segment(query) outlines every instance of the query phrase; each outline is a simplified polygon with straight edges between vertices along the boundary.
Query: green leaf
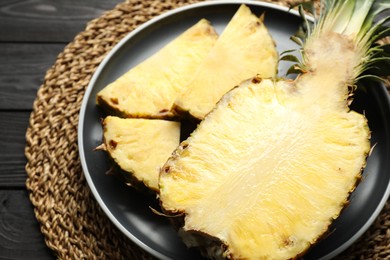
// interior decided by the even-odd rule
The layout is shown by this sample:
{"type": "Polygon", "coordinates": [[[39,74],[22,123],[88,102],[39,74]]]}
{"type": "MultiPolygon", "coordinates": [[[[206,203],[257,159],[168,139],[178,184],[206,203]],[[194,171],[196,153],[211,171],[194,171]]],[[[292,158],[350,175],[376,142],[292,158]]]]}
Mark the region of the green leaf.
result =
{"type": "Polygon", "coordinates": [[[299,1],[295,3],[291,4],[290,5],[290,9],[301,6],[302,9],[308,13],[314,16],[314,18],[317,14],[316,10],[315,1],[311,0],[307,0],[305,1],[299,1]]]}
{"type": "Polygon", "coordinates": [[[286,61],[299,63],[300,61],[296,56],[292,55],[283,55],[285,56],[281,56],[279,60],[282,61],[286,61]]]}
{"type": "Polygon", "coordinates": [[[298,74],[302,73],[303,69],[300,66],[294,65],[290,67],[286,73],[286,77],[288,75],[294,74],[298,74]]]}
{"type": "Polygon", "coordinates": [[[298,11],[299,9],[299,12],[304,21],[303,28],[306,33],[306,35],[311,35],[311,26],[305,15],[304,10],[302,5],[300,5],[298,11]]]}
{"type": "Polygon", "coordinates": [[[297,44],[302,47],[304,43],[303,44],[303,40],[299,37],[295,36],[291,36],[290,39],[297,44]]]}
{"type": "Polygon", "coordinates": [[[388,53],[387,56],[385,56],[373,58],[369,61],[365,68],[365,73],[380,76],[390,76],[390,57],[388,53]]]}
{"type": "Polygon", "coordinates": [[[295,33],[293,37],[296,37],[302,40],[302,41],[307,38],[306,32],[302,25],[301,25],[295,33]]]}
{"type": "Polygon", "coordinates": [[[292,49],[290,50],[286,50],[281,53],[280,56],[284,56],[286,54],[291,53],[297,51],[296,49],[292,49]]]}
{"type": "Polygon", "coordinates": [[[371,81],[375,81],[383,83],[384,81],[384,79],[379,76],[368,74],[367,75],[363,75],[358,77],[356,80],[359,81],[363,79],[367,79],[371,81]]]}

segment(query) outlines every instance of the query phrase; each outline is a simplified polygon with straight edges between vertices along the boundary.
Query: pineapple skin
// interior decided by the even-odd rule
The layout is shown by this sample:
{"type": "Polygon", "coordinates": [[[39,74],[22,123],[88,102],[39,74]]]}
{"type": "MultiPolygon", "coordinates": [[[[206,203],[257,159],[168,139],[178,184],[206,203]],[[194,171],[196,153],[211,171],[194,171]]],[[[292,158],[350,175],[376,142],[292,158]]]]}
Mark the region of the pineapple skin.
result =
{"type": "Polygon", "coordinates": [[[172,121],[145,119],[120,118],[113,116],[108,116],[103,121],[103,139],[104,149],[119,168],[125,183],[139,190],[146,188],[152,191],[157,191],[159,174],[161,168],[174,150],[179,145],[180,139],[180,123],[172,121]]]}
{"type": "Polygon", "coordinates": [[[218,36],[211,24],[206,19],[202,19],[196,24],[192,26],[153,55],[144,61],[132,68],[127,72],[116,80],[108,85],[97,94],[96,103],[110,114],[121,117],[132,118],[171,119],[175,119],[175,115],[170,110],[175,99],[186,85],[204,58],[217,40],[218,36]]]}
{"type": "MultiPolygon", "coordinates": [[[[199,157],[199,153],[192,155],[193,145],[199,147],[199,142],[194,141],[198,133],[207,127],[207,122],[219,112],[223,115],[222,109],[229,109],[234,110],[234,105],[238,103],[244,103],[249,100],[240,100],[234,104],[232,100],[236,96],[235,92],[248,88],[247,92],[258,93],[256,100],[269,106],[276,106],[275,102],[288,107],[290,103],[294,103],[294,95],[298,96],[296,82],[275,82],[257,77],[242,84],[225,95],[210,114],[200,124],[191,137],[182,143],[163,167],[160,176],[160,199],[162,207],[168,214],[185,213],[183,224],[179,232],[187,246],[199,247],[204,256],[214,259],[287,259],[296,258],[302,255],[325,234],[329,226],[347,203],[349,195],[355,188],[357,183],[360,179],[370,148],[369,139],[370,135],[366,120],[363,116],[352,111],[346,111],[359,125],[358,133],[359,139],[355,141],[360,144],[358,148],[356,160],[353,167],[347,163],[343,166],[335,167],[333,176],[337,176],[344,171],[346,176],[334,181],[336,183],[340,182],[346,184],[336,193],[338,197],[337,203],[331,206],[332,210],[326,213],[326,217],[321,219],[322,223],[313,229],[311,236],[300,241],[299,236],[305,237],[308,231],[303,228],[304,224],[297,222],[302,227],[298,236],[289,235],[289,229],[287,225],[285,236],[281,231],[279,247],[288,251],[276,253],[274,248],[264,239],[264,247],[258,244],[253,247],[249,244],[245,246],[246,242],[256,238],[261,232],[256,233],[258,223],[243,233],[243,238],[229,240],[226,235],[219,235],[225,231],[217,232],[211,232],[202,226],[198,227],[189,223],[196,223],[190,220],[192,214],[197,214],[202,211],[195,212],[193,207],[205,191],[204,185],[198,186],[194,184],[203,176],[198,176],[194,168],[185,168],[187,163],[181,163],[188,157],[199,157]],[[272,251],[264,254],[255,251],[252,256],[250,251],[257,247],[263,248],[266,252],[269,245],[272,251]],[[241,242],[245,245],[238,247],[247,249],[241,250],[234,247],[237,241],[241,242]],[[298,247],[289,252],[290,247],[298,247]],[[249,230],[250,238],[246,237],[249,230]],[[277,102],[273,99],[277,96],[277,102]]],[[[331,142],[333,147],[339,149],[353,145],[343,140],[343,136],[324,141],[331,142]]],[[[196,219],[200,222],[211,212],[216,211],[218,206],[214,204],[214,208],[203,208],[205,215],[196,219]]],[[[234,229],[239,230],[246,223],[239,220],[233,224],[223,223],[230,228],[234,225],[234,229]]],[[[202,162],[197,166],[200,172],[207,171],[211,164],[202,162]]],[[[249,212],[244,214],[244,219],[249,219],[253,216],[262,212],[255,209],[253,214],[249,212]]],[[[217,161],[226,159],[226,151],[235,152],[229,148],[226,148],[217,161]]],[[[315,182],[320,177],[315,174],[316,166],[309,170],[316,176],[309,182],[315,182]]],[[[325,178],[320,178],[318,188],[327,183],[325,178]]],[[[217,135],[222,133],[214,133],[211,129],[209,135],[217,135]]],[[[326,161],[331,161],[335,159],[325,157],[326,161]]],[[[279,138],[271,133],[270,138],[279,138]]],[[[223,124],[222,118],[216,120],[223,124]]],[[[222,163],[215,167],[224,167],[222,163]]],[[[304,202],[300,207],[306,208],[304,202]]],[[[218,223],[224,221],[219,217],[218,223]]],[[[213,145],[214,149],[221,147],[213,145]]],[[[294,193],[288,193],[292,198],[294,193]]],[[[265,113],[261,110],[256,113],[265,113]]],[[[300,218],[307,213],[303,212],[300,218]]],[[[204,150],[204,154],[210,154],[204,150]]],[[[298,103],[298,107],[303,104],[298,103]]],[[[197,141],[201,140],[199,136],[197,141]]],[[[263,153],[267,152],[266,148],[263,153]]]]}
{"type": "Polygon", "coordinates": [[[203,61],[196,73],[182,93],[178,96],[173,105],[172,110],[182,118],[192,118],[196,120],[202,120],[212,109],[224,94],[243,81],[258,74],[265,78],[273,77],[277,74],[278,58],[278,54],[276,50],[275,43],[272,38],[263,22],[264,16],[258,17],[252,13],[249,7],[245,5],[241,5],[207,56],[203,61]]]}

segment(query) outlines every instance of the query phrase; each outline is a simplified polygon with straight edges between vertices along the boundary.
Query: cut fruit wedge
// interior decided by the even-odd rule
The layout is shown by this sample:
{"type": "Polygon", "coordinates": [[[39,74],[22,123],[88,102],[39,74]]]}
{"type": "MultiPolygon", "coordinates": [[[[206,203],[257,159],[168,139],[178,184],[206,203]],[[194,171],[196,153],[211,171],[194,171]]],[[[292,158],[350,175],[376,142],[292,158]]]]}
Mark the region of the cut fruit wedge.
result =
{"type": "Polygon", "coordinates": [[[277,72],[278,56],[273,40],[263,22],[263,16],[258,17],[252,13],[250,9],[245,5],[241,6],[228,24],[225,29],[208,55],[202,63],[199,69],[182,94],[176,99],[173,107],[174,111],[183,117],[189,116],[201,120],[215,105],[224,94],[242,81],[259,74],[265,78],[275,76],[277,72]]]}
{"type": "Polygon", "coordinates": [[[157,191],[159,174],[161,168],[177,146],[179,145],[180,139],[180,123],[171,121],[146,119],[125,119],[111,116],[107,116],[103,122],[103,127],[104,149],[120,168],[128,175],[126,180],[130,180],[128,184],[138,187],[141,183],[151,190],[157,191]]]}
{"type": "Polygon", "coordinates": [[[176,97],[181,93],[186,86],[196,70],[217,40],[217,34],[213,28],[207,20],[203,19],[190,28],[149,58],[133,68],[103,89],[97,95],[97,103],[114,115],[129,118],[145,118],[172,119],[173,115],[170,110],[176,97]]]}

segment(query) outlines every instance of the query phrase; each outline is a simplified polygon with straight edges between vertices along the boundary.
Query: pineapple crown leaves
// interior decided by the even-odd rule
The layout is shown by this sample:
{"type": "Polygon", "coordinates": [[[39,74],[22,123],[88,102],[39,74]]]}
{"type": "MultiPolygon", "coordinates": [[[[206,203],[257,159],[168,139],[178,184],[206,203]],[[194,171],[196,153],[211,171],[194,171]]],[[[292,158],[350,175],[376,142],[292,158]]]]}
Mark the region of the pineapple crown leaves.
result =
{"type": "MultiPolygon", "coordinates": [[[[363,78],[382,79],[378,76],[384,76],[389,74],[390,52],[388,45],[380,45],[377,43],[380,39],[390,35],[390,28],[385,25],[390,19],[390,15],[385,16],[378,21],[374,21],[379,15],[390,9],[390,0],[347,0],[343,1],[335,0],[322,0],[319,12],[317,12],[313,1],[297,3],[289,8],[298,7],[299,12],[304,22],[301,27],[295,35],[291,37],[292,41],[299,45],[299,52],[304,59],[304,47],[305,43],[310,37],[314,37],[324,31],[330,31],[345,35],[351,36],[361,56],[361,62],[357,65],[355,78],[358,80],[363,78]],[[314,16],[314,22],[310,22],[305,13],[306,11],[314,16]]],[[[303,73],[308,70],[303,63],[295,56],[291,53],[298,50],[288,50],[280,54],[280,60],[294,62],[286,74],[299,73],[303,73]]]]}
{"type": "Polygon", "coordinates": [[[297,32],[289,38],[299,46],[298,50],[295,49],[287,50],[281,53],[279,60],[282,61],[286,61],[293,62],[293,64],[287,71],[286,75],[304,73],[307,69],[297,56],[292,53],[298,51],[301,56],[304,56],[303,49],[306,39],[311,33],[311,29],[313,25],[309,22],[306,16],[305,11],[310,14],[314,14],[314,26],[316,26],[316,20],[317,22],[316,16],[317,14],[315,10],[314,2],[310,1],[304,1],[306,2],[295,3],[290,5],[290,10],[298,6],[299,13],[302,18],[304,22],[299,28],[297,32]]]}

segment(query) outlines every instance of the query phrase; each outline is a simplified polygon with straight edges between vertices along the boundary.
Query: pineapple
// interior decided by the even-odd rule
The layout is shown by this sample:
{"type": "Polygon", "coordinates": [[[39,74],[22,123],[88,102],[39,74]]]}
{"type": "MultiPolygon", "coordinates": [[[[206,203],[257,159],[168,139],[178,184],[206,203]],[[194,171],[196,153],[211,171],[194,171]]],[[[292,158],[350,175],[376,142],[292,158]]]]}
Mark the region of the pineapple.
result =
{"type": "Polygon", "coordinates": [[[199,125],[187,140],[183,141],[161,170],[159,184],[159,199],[165,213],[183,217],[177,221],[182,224],[179,233],[187,245],[201,248],[204,255],[214,259],[292,259],[304,254],[328,229],[333,220],[337,218],[361,176],[370,148],[370,131],[365,116],[349,109],[348,105],[356,82],[373,63],[380,61],[381,47],[372,44],[385,32],[379,28],[383,21],[373,25],[373,18],[381,9],[390,8],[389,1],[348,0],[344,1],[328,0],[324,4],[322,15],[313,30],[309,30],[301,50],[303,56],[300,75],[294,80],[280,79],[267,79],[257,76],[245,81],[225,95],[199,125]]]}
{"type": "Polygon", "coordinates": [[[126,179],[131,179],[131,184],[137,187],[141,182],[148,188],[155,191],[158,191],[158,183],[159,171],[174,150],[179,145],[180,139],[180,123],[171,121],[146,119],[120,118],[112,116],[107,116],[103,122],[103,128],[104,148],[120,168],[129,174],[126,179]]]}
{"type": "Polygon", "coordinates": [[[242,81],[259,74],[265,77],[271,77],[275,76],[277,69],[278,57],[274,42],[263,22],[263,16],[259,17],[255,16],[246,5],[242,4],[225,29],[193,78],[183,92],[175,101],[173,108],[180,116],[187,116],[201,120],[215,105],[224,94],[242,81]]]}
{"type": "Polygon", "coordinates": [[[187,30],[156,53],[138,65],[134,67],[115,81],[107,86],[97,94],[97,103],[105,108],[112,114],[123,117],[142,118],[172,119],[173,115],[170,110],[175,99],[186,85],[200,64],[216,41],[218,36],[214,29],[207,20],[203,19],[187,30]]]}

